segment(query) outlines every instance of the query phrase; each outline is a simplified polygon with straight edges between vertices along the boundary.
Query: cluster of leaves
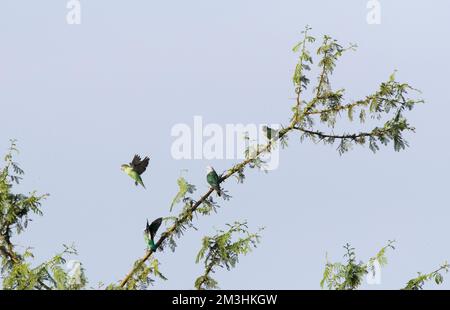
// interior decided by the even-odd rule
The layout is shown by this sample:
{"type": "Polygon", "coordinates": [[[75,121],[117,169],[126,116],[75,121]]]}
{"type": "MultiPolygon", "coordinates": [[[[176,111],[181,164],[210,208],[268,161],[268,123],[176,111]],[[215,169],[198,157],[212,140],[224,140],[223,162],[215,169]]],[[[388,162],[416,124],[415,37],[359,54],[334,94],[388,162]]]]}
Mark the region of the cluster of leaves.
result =
{"type": "Polygon", "coordinates": [[[212,237],[207,236],[203,238],[202,246],[196,258],[196,263],[199,263],[202,259],[205,267],[204,274],[197,278],[195,282],[195,288],[200,290],[205,289],[213,289],[218,287],[217,281],[211,277],[211,273],[214,273],[217,267],[224,268],[228,270],[235,267],[239,260],[239,256],[248,254],[260,241],[260,235],[257,233],[249,233],[247,223],[236,222],[233,224],[227,224],[228,230],[226,231],[220,230],[212,237]]]}
{"type": "MultiPolygon", "coordinates": [[[[382,248],[375,256],[369,259],[367,263],[363,263],[362,261],[357,262],[356,258],[355,249],[348,244],[344,246],[346,253],[343,257],[347,260],[343,263],[338,262],[334,263],[327,261],[323,275],[323,278],[320,283],[322,288],[326,287],[331,290],[355,290],[361,285],[365,276],[370,272],[375,276],[375,264],[378,264],[381,268],[387,264],[386,251],[389,249],[395,249],[394,245],[394,241],[389,241],[387,245],[382,248]]],[[[436,270],[430,273],[425,274],[419,273],[417,277],[408,281],[406,287],[402,290],[421,290],[427,281],[434,280],[436,284],[440,284],[444,281],[443,273],[449,271],[450,265],[446,262],[436,270]]]]}
{"type": "Polygon", "coordinates": [[[31,214],[42,215],[41,207],[41,203],[49,195],[39,195],[33,192],[28,195],[13,193],[13,186],[18,184],[22,179],[24,172],[13,159],[13,155],[18,152],[16,145],[16,141],[13,140],[9,149],[4,159],[5,164],[0,173],[0,248],[2,285],[4,289],[80,289],[84,288],[87,282],[84,272],[81,266],[75,278],[69,274],[65,267],[67,256],[76,255],[76,250],[72,247],[64,246],[64,250],[45,262],[33,267],[31,261],[33,254],[30,249],[26,249],[23,253],[19,253],[12,242],[13,235],[22,233],[29,223],[31,214]]]}
{"type": "Polygon", "coordinates": [[[3,278],[3,288],[11,290],[30,290],[34,289],[57,290],[79,290],[85,288],[87,281],[84,270],[81,265],[78,274],[70,275],[66,267],[67,260],[67,256],[78,255],[73,247],[64,246],[64,250],[48,260],[33,268],[30,263],[25,259],[29,257],[32,259],[33,255],[28,249],[22,256],[22,260],[17,261],[3,278]]]}
{"type": "Polygon", "coordinates": [[[443,272],[447,273],[450,269],[450,265],[446,262],[445,262],[436,270],[432,272],[427,274],[423,274],[419,272],[417,277],[412,279],[408,281],[406,286],[405,286],[404,290],[422,290],[424,285],[428,281],[434,280],[434,282],[438,285],[442,283],[443,283],[444,278],[443,277],[443,272]]]}
{"type": "Polygon", "coordinates": [[[338,262],[336,263],[326,262],[323,278],[320,283],[321,287],[324,288],[325,286],[329,289],[344,290],[353,290],[359,287],[362,283],[364,277],[370,272],[375,272],[374,266],[376,262],[382,267],[387,264],[386,251],[388,249],[395,249],[394,245],[394,241],[389,241],[387,245],[382,248],[379,252],[366,263],[356,260],[356,256],[355,249],[347,243],[344,247],[346,253],[344,256],[347,262],[343,263],[338,262]]]}
{"type": "Polygon", "coordinates": [[[292,50],[295,53],[299,53],[298,61],[295,67],[293,77],[292,79],[295,87],[295,91],[297,95],[296,105],[292,109],[293,113],[292,122],[298,123],[300,118],[300,110],[301,100],[300,96],[302,91],[306,90],[311,80],[306,76],[306,72],[311,70],[311,66],[313,63],[313,59],[308,49],[307,48],[307,44],[314,43],[316,39],[307,33],[312,29],[307,25],[305,29],[302,33],[304,39],[294,46],[292,50]]]}
{"type": "Polygon", "coordinates": [[[167,278],[161,273],[159,268],[160,264],[158,260],[154,258],[152,258],[145,262],[146,263],[141,263],[139,260],[134,263],[134,267],[136,270],[132,277],[127,281],[126,285],[122,287],[119,285],[111,284],[105,289],[110,290],[123,290],[121,289],[129,290],[142,290],[146,289],[155,282],[154,278],[159,278],[163,280],[167,280],[167,278]]]}
{"type": "Polygon", "coordinates": [[[11,145],[8,152],[4,158],[5,164],[0,173],[0,253],[2,253],[3,265],[11,265],[13,261],[21,258],[14,253],[11,238],[13,233],[20,234],[27,226],[30,220],[28,215],[31,213],[42,215],[40,208],[42,202],[48,195],[38,195],[34,192],[27,196],[22,194],[16,194],[12,193],[12,188],[14,184],[18,185],[22,178],[24,172],[13,159],[13,154],[17,152],[16,141],[11,141],[11,145]]]}
{"type": "MultiPolygon", "coordinates": [[[[266,145],[257,144],[255,145],[250,145],[245,149],[244,154],[245,158],[250,161],[249,162],[248,167],[254,169],[252,168],[257,168],[263,170],[264,170],[264,166],[265,162],[259,155],[258,157],[258,153],[263,152],[266,146],[266,145]]],[[[245,175],[243,174],[243,170],[240,170],[241,173],[236,176],[242,176],[242,178],[238,178],[238,182],[243,183],[244,178],[245,180],[245,175]]]]}
{"type": "Polygon", "coordinates": [[[302,132],[301,141],[307,138],[316,143],[320,141],[326,144],[338,143],[337,149],[340,155],[346,152],[354,145],[368,145],[373,152],[379,151],[379,144],[386,145],[392,141],[397,152],[409,145],[402,135],[406,131],[414,131],[414,127],[409,124],[403,114],[405,110],[412,110],[417,103],[423,103],[423,100],[410,98],[409,93],[418,91],[406,83],[397,82],[395,78],[395,72],[390,76],[388,81],[381,83],[378,90],[364,99],[349,103],[345,103],[345,89],[333,91],[331,86],[330,79],[335,69],[337,60],[347,51],[356,49],[356,45],[351,44],[345,48],[329,36],[324,36],[322,43],[317,49],[317,54],[320,59],[318,64],[320,69],[317,85],[314,89],[314,97],[309,101],[301,100],[300,93],[309,84],[309,80],[306,76],[306,72],[310,70],[313,63],[313,59],[307,47],[308,43],[315,42],[315,38],[307,34],[311,28],[307,28],[304,33],[304,39],[294,47],[294,51],[300,53],[299,60],[293,78],[297,93],[297,102],[293,108],[294,114],[292,119],[295,124],[294,129],[302,132]],[[365,123],[368,115],[372,120],[380,121],[387,118],[381,126],[377,126],[368,131],[338,134],[333,133],[338,117],[345,115],[351,123],[355,113],[359,113],[359,120],[361,124],[365,123]],[[314,128],[317,121],[332,129],[330,134],[314,128]]]}
{"type": "Polygon", "coordinates": [[[178,192],[174,198],[170,207],[170,211],[172,211],[174,206],[175,205],[185,200],[187,194],[193,194],[196,189],[195,185],[189,184],[184,177],[181,176],[177,181],[178,187],[179,187],[179,191],[178,192]]]}

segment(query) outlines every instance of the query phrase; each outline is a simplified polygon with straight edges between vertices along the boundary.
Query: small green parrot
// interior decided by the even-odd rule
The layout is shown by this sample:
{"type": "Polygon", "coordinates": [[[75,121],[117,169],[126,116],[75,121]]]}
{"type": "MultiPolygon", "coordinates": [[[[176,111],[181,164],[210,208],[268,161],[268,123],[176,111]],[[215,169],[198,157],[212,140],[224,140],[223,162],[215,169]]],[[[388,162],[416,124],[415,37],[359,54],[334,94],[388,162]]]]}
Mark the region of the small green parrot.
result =
{"type": "Polygon", "coordinates": [[[280,138],[279,130],[276,130],[269,127],[265,125],[262,128],[263,132],[265,133],[268,140],[278,140],[276,139],[280,138]]]}
{"type": "Polygon", "coordinates": [[[216,172],[213,167],[209,166],[207,166],[207,181],[210,186],[216,191],[218,196],[220,197],[222,191],[220,187],[221,180],[217,173],[216,172]]]}
{"type": "Polygon", "coordinates": [[[147,221],[146,228],[144,232],[144,239],[147,245],[152,251],[156,251],[157,248],[154,241],[154,238],[158,230],[162,223],[163,218],[159,218],[155,220],[149,225],[148,220],[147,221]]]}
{"type": "Polygon", "coordinates": [[[141,175],[145,172],[147,167],[149,163],[149,157],[145,157],[143,161],[139,155],[135,155],[131,163],[129,164],[124,164],[121,166],[121,170],[125,172],[128,176],[129,175],[135,182],[136,187],[139,183],[144,189],[146,188],[142,180],[141,175]]]}

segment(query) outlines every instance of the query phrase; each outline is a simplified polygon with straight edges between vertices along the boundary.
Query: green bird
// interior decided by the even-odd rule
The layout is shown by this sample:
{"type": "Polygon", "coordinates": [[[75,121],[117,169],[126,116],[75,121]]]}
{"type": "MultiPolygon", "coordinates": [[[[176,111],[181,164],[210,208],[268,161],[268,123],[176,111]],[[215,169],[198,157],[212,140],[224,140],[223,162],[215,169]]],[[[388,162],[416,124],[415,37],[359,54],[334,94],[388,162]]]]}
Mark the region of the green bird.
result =
{"type": "Polygon", "coordinates": [[[213,167],[209,166],[207,166],[207,181],[210,186],[216,191],[218,196],[220,197],[222,191],[220,187],[221,180],[217,173],[216,172],[213,167]]]}
{"type": "Polygon", "coordinates": [[[121,170],[125,172],[128,175],[135,181],[135,185],[138,186],[139,183],[142,187],[146,188],[142,180],[141,175],[145,172],[150,160],[149,157],[145,157],[143,161],[139,155],[135,155],[131,163],[129,164],[124,164],[121,166],[121,170]]]}
{"type": "Polygon", "coordinates": [[[265,133],[268,140],[273,140],[271,139],[278,140],[276,139],[280,138],[279,130],[276,130],[269,127],[265,125],[262,128],[263,132],[265,133]]]}
{"type": "Polygon", "coordinates": [[[144,239],[148,247],[153,251],[155,251],[157,247],[156,246],[154,240],[154,238],[158,230],[162,223],[163,218],[159,218],[155,220],[149,225],[148,220],[147,221],[146,228],[144,232],[144,239]]]}

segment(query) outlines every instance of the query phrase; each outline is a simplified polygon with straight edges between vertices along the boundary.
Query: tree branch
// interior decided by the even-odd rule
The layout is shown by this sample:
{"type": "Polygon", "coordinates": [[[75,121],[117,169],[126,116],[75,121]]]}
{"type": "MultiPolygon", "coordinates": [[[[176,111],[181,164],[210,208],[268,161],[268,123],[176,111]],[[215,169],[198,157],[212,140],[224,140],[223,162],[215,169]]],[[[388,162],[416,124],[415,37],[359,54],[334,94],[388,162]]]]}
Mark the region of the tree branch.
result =
{"type": "Polygon", "coordinates": [[[311,135],[314,135],[320,138],[321,140],[326,138],[337,139],[349,139],[356,140],[359,138],[361,138],[369,136],[378,136],[388,132],[388,130],[385,130],[377,128],[370,132],[361,132],[357,134],[344,134],[338,135],[330,134],[326,134],[322,132],[318,131],[314,131],[305,129],[301,127],[300,127],[295,126],[294,129],[311,135]]]}
{"type": "MultiPolygon", "coordinates": [[[[377,127],[370,132],[364,132],[357,134],[345,134],[341,135],[327,134],[317,131],[310,130],[300,127],[305,119],[311,114],[319,114],[323,115],[328,112],[349,109],[357,105],[366,106],[370,104],[371,100],[382,98],[383,94],[392,95],[396,89],[398,95],[399,90],[401,99],[409,84],[397,84],[392,74],[389,84],[381,84],[380,91],[368,97],[364,100],[348,105],[341,106],[340,101],[342,96],[340,92],[333,93],[331,92],[323,94],[323,85],[328,82],[328,76],[333,73],[335,62],[346,50],[352,49],[356,46],[352,45],[348,48],[343,48],[334,41],[330,42],[331,38],[326,36],[324,42],[318,51],[318,54],[323,56],[320,63],[321,70],[318,85],[314,96],[305,106],[302,110],[300,109],[301,101],[300,96],[302,84],[302,71],[298,72],[297,69],[303,70],[303,58],[301,58],[297,66],[294,76],[294,82],[296,86],[296,103],[293,109],[294,115],[291,119],[290,123],[287,127],[283,127],[278,133],[279,139],[270,140],[261,148],[258,146],[254,155],[249,157],[227,170],[221,177],[220,183],[224,182],[234,174],[241,171],[248,165],[255,162],[263,153],[270,152],[272,146],[276,141],[284,139],[286,135],[293,131],[300,131],[306,134],[317,136],[322,139],[351,139],[359,142],[358,139],[369,136],[379,138],[383,144],[391,138],[394,140],[394,148],[400,149],[404,147],[406,143],[402,139],[399,133],[403,130],[407,129],[411,129],[406,122],[400,123],[396,123],[400,117],[400,113],[398,113],[393,128],[379,128],[377,127]],[[316,104],[322,101],[331,100],[338,97],[336,106],[322,110],[312,110],[316,104]]],[[[204,204],[214,191],[211,187],[200,199],[196,201],[192,200],[192,204],[185,209],[176,219],[171,227],[164,232],[156,244],[156,249],[160,247],[167,239],[178,232],[184,225],[192,220],[192,215],[200,205],[204,204]]],[[[123,279],[120,283],[120,287],[124,288],[128,282],[142,265],[150,258],[154,251],[149,249],[144,256],[135,263],[133,267],[123,279]]],[[[302,57],[306,57],[311,58],[306,53],[305,49],[306,41],[310,42],[314,39],[309,37],[305,34],[305,40],[294,48],[294,51],[303,44],[302,49],[302,57]]],[[[386,100],[391,104],[383,109],[376,109],[377,112],[384,112],[388,113],[392,106],[393,100],[397,100],[398,96],[390,100],[386,100]]],[[[404,105],[411,109],[415,102],[405,101],[400,104],[404,105]]],[[[380,104],[388,105],[385,101],[380,104]]],[[[376,145],[371,148],[379,148],[376,145]]]]}

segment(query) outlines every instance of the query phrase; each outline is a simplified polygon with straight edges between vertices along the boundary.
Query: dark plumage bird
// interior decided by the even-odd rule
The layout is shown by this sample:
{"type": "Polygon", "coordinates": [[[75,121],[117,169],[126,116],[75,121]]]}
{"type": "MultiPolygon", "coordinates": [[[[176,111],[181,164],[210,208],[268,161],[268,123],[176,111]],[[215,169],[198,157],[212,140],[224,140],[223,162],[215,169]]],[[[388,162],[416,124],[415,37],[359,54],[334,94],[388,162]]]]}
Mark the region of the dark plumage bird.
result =
{"type": "Polygon", "coordinates": [[[128,174],[135,182],[136,187],[139,184],[143,186],[145,189],[145,186],[142,180],[141,175],[145,172],[150,160],[149,157],[145,157],[143,161],[139,155],[135,155],[131,163],[127,164],[123,164],[121,167],[121,170],[128,174]]]}
{"type": "Polygon", "coordinates": [[[154,240],[156,234],[158,230],[162,223],[163,218],[159,218],[155,220],[149,225],[148,219],[147,221],[146,228],[144,232],[144,238],[146,242],[146,243],[151,250],[154,251],[156,250],[156,246],[154,240]]]}

